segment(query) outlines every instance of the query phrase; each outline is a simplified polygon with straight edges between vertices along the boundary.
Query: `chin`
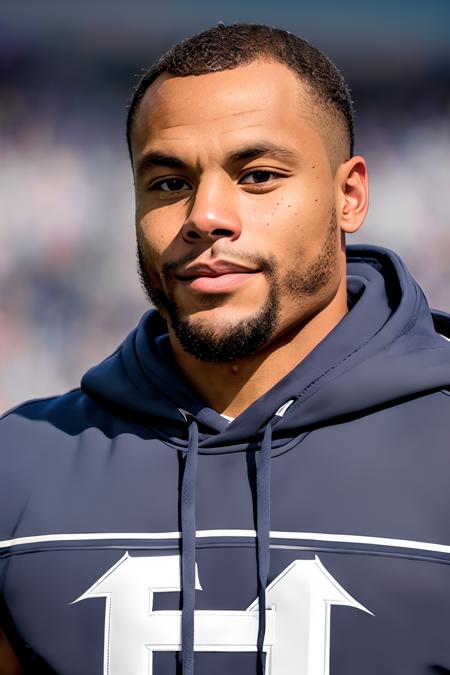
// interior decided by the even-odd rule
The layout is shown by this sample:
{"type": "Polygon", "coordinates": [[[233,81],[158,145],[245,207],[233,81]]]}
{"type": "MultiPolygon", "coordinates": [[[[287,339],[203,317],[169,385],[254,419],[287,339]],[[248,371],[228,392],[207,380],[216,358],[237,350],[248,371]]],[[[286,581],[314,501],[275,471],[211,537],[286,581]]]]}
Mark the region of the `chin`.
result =
{"type": "Polygon", "coordinates": [[[278,305],[271,298],[264,306],[250,314],[237,314],[233,311],[225,312],[223,308],[218,308],[216,312],[202,312],[203,316],[195,315],[187,315],[185,319],[179,316],[172,317],[171,326],[178,342],[185,351],[201,361],[216,362],[225,362],[251,355],[269,343],[278,325],[278,305]]]}

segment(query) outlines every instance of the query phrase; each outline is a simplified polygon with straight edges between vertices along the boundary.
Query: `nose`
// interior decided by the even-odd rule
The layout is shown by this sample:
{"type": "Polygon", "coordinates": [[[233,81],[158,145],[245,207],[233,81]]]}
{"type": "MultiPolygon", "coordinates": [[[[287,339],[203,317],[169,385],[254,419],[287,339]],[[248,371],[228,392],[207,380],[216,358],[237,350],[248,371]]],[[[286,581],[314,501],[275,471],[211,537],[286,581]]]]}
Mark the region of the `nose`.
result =
{"type": "Polygon", "coordinates": [[[214,241],[225,237],[235,241],[241,234],[241,224],[236,196],[233,194],[230,179],[216,176],[202,179],[199,184],[194,195],[192,205],[181,231],[183,239],[189,243],[195,243],[201,240],[214,241]]]}

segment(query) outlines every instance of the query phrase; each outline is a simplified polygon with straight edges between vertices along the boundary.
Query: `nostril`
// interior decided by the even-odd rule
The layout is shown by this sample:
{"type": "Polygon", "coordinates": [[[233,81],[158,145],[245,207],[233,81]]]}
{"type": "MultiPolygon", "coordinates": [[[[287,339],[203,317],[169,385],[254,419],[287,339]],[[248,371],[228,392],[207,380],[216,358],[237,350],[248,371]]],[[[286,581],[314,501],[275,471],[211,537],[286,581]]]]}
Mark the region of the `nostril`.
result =
{"type": "Polygon", "coordinates": [[[232,236],[232,231],[228,229],[222,229],[216,228],[218,229],[214,229],[211,234],[214,236],[232,236]]]}
{"type": "Polygon", "coordinates": [[[211,241],[223,238],[233,239],[239,236],[240,228],[238,225],[227,226],[227,222],[217,222],[213,223],[208,221],[196,221],[190,218],[183,224],[181,231],[182,238],[187,242],[193,243],[203,239],[209,240],[211,241]]]}
{"type": "Polygon", "coordinates": [[[186,237],[190,239],[200,239],[202,238],[200,234],[197,232],[193,230],[189,230],[191,231],[187,232],[186,237]]]}

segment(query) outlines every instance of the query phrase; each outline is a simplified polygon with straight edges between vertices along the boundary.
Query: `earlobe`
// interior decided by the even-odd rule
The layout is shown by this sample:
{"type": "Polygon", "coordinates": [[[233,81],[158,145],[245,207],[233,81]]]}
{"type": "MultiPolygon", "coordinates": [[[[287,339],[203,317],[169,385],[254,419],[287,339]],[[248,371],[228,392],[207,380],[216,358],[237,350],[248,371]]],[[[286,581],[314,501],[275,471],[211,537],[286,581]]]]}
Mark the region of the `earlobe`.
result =
{"type": "Polygon", "coordinates": [[[359,156],[354,156],[338,168],[335,181],[336,187],[336,199],[338,219],[339,224],[343,232],[350,233],[356,232],[362,224],[365,218],[368,208],[368,180],[367,165],[363,157],[359,156]]]}

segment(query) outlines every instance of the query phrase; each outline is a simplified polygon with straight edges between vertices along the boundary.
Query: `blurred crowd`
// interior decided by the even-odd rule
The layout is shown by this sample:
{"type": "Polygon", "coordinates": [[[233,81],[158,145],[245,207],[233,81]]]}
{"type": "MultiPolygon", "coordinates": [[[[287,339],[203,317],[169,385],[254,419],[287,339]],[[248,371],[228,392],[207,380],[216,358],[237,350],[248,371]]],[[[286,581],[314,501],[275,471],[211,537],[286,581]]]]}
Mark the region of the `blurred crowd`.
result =
{"type": "MultiPolygon", "coordinates": [[[[125,109],[110,98],[106,107],[80,101],[75,110],[42,105],[36,113],[30,108],[32,98],[10,88],[2,92],[2,109],[7,118],[0,135],[0,412],[25,399],[55,394],[77,386],[83,371],[112,352],[135,324],[148,305],[139,284],[136,269],[132,176],[124,142],[125,109]]],[[[431,305],[450,312],[450,131],[448,107],[440,105],[393,111],[387,96],[378,100],[364,101],[358,115],[356,151],[368,157],[371,189],[370,215],[362,231],[347,243],[376,243],[394,249],[402,256],[426,293],[431,305]]]]}

